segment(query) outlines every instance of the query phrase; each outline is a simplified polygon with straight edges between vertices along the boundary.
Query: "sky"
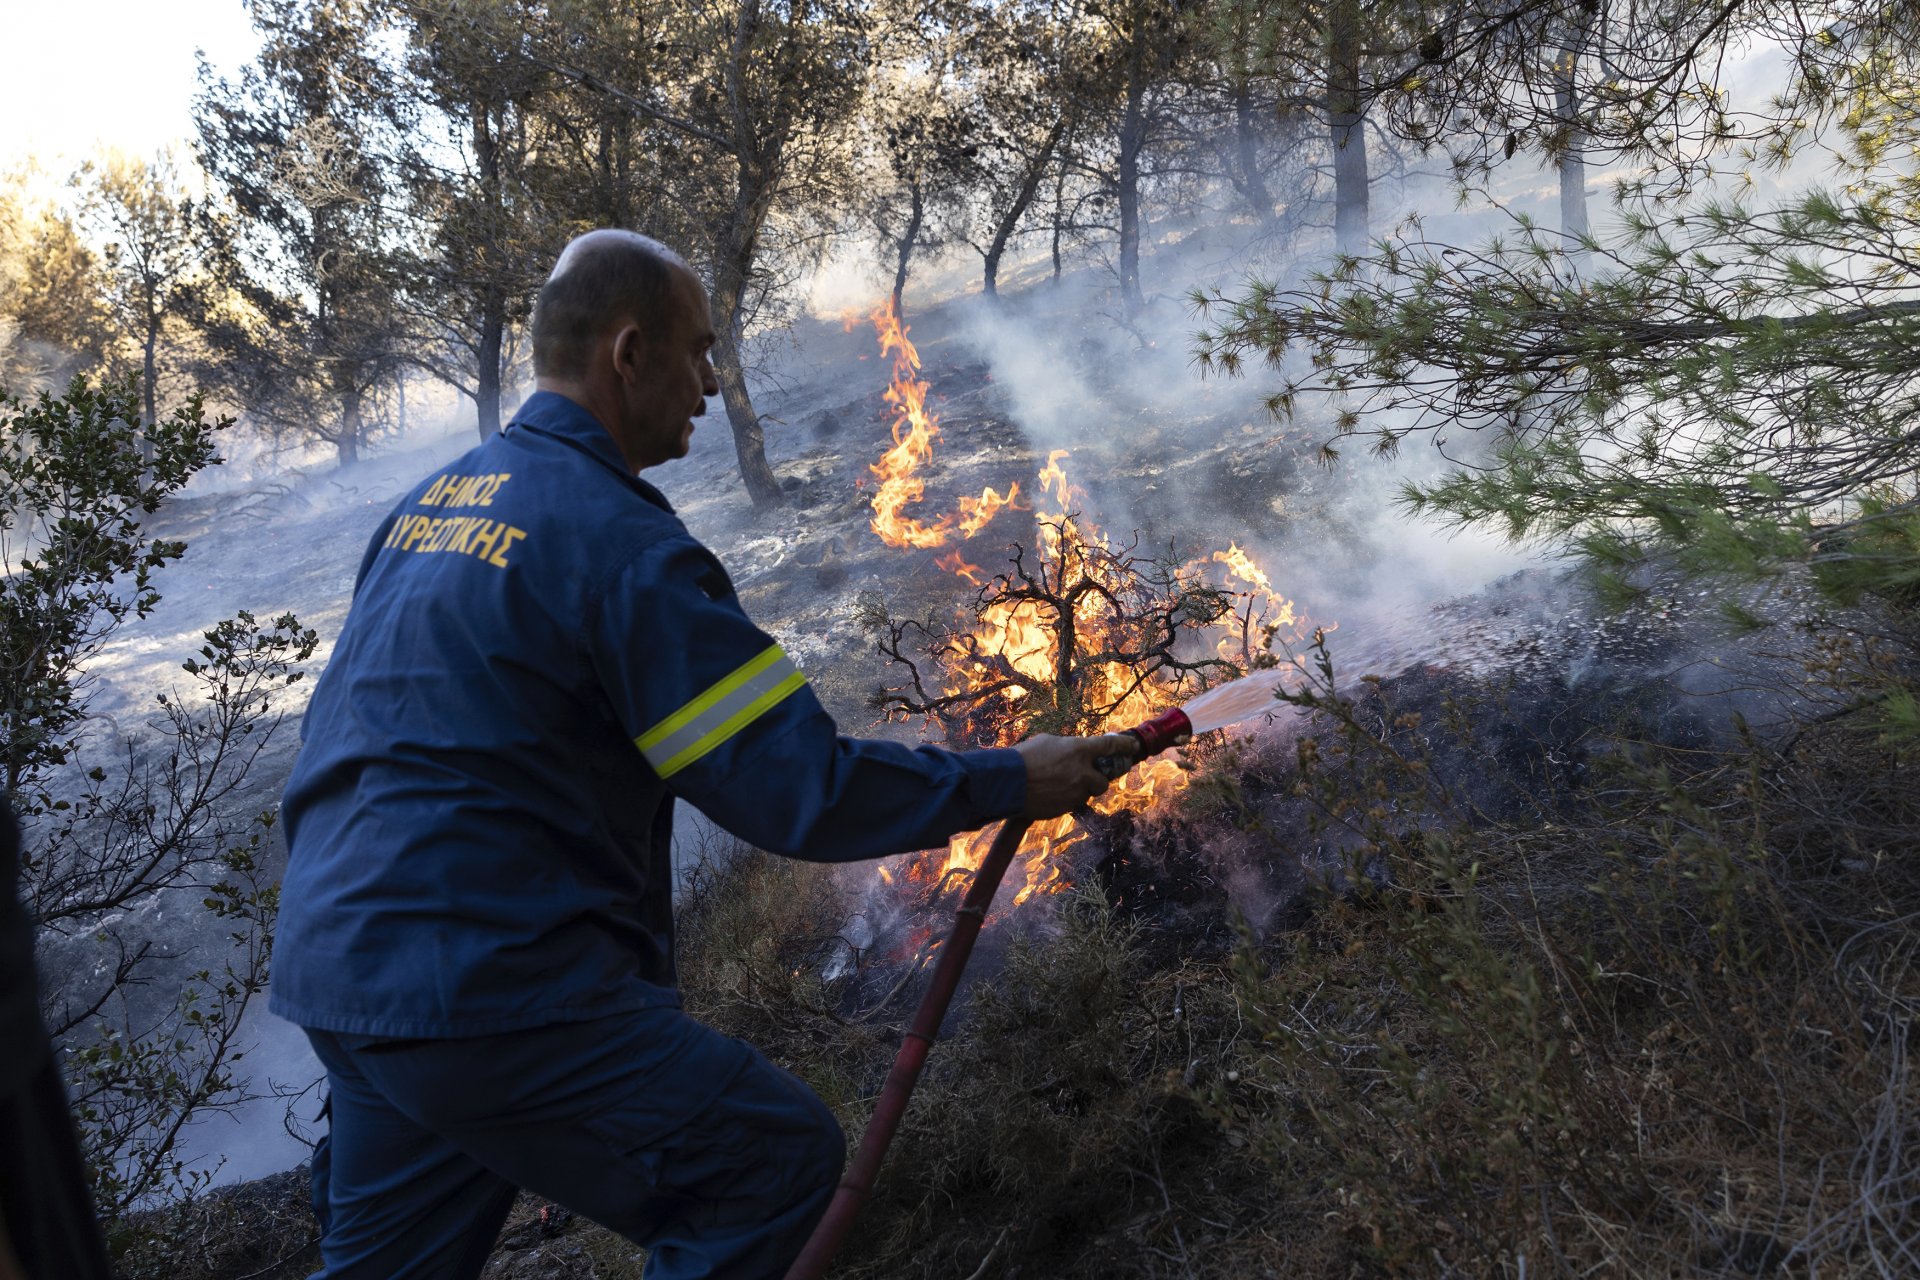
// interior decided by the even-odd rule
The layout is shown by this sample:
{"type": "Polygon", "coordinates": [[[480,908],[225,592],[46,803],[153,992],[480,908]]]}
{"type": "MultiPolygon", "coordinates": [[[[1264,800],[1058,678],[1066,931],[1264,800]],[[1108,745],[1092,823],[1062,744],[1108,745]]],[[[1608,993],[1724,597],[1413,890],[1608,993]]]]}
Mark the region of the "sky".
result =
{"type": "Polygon", "coordinates": [[[62,177],[103,144],[146,155],[169,143],[181,143],[192,135],[191,104],[196,88],[196,50],[203,51],[216,68],[232,73],[258,49],[242,0],[0,0],[0,47],[8,52],[6,75],[0,77],[0,170],[10,170],[32,155],[55,177],[62,177]]]}

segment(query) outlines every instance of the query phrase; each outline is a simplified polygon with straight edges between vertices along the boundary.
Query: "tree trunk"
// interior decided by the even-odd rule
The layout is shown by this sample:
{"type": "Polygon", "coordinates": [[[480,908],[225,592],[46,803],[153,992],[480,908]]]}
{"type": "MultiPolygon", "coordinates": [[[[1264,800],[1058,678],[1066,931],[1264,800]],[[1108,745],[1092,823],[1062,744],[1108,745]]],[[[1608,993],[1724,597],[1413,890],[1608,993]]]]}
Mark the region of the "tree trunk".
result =
{"type": "MultiPolygon", "coordinates": [[[[740,349],[743,335],[745,294],[752,260],[752,244],[739,234],[739,225],[736,221],[724,228],[715,265],[716,278],[711,305],[716,340],[714,353],[716,372],[734,439],[741,475],[755,510],[781,505],[785,496],[765,456],[764,431],[750,397],[742,367],[740,349]]],[[[748,181],[743,171],[743,188],[748,181]]]]}
{"type": "Polygon", "coordinates": [[[144,426],[150,429],[157,423],[157,342],[161,317],[152,314],[146,327],[143,354],[143,396],[144,426]]]}
{"type": "Polygon", "coordinates": [[[1258,114],[1253,105],[1249,81],[1241,80],[1234,85],[1235,139],[1241,189],[1260,224],[1270,223],[1274,215],[1274,202],[1260,167],[1256,122],[1258,114]]]}
{"type": "Polygon", "coordinates": [[[1064,182],[1064,169],[1057,177],[1055,199],[1055,205],[1051,244],[1052,284],[1059,285],[1063,274],[1063,261],[1062,242],[1065,215],[1064,182]]]}
{"type": "Polygon", "coordinates": [[[143,463],[150,467],[155,458],[155,445],[150,434],[157,423],[157,344],[162,318],[160,313],[150,300],[145,335],[143,354],[143,429],[139,434],[139,447],[143,463]]]}
{"type": "Polygon", "coordinates": [[[1143,304],[1139,270],[1141,228],[1140,223],[1140,158],[1145,145],[1147,128],[1143,109],[1144,78],[1143,56],[1136,51],[1128,80],[1125,106],[1118,135],[1119,280],[1122,303],[1129,314],[1138,312],[1143,304]]]}
{"type": "Polygon", "coordinates": [[[334,441],[336,449],[338,467],[344,468],[357,462],[359,455],[359,445],[363,431],[362,394],[356,389],[348,389],[341,394],[341,428],[334,441]]]}
{"type": "Polygon", "coordinates": [[[1338,0],[1331,17],[1329,36],[1328,100],[1335,173],[1335,245],[1337,254],[1360,257],[1369,248],[1369,181],[1366,148],[1364,101],[1362,97],[1359,0],[1338,0]]]}
{"type": "Polygon", "coordinates": [[[746,290],[751,268],[757,220],[748,234],[743,221],[752,217],[752,178],[743,165],[740,192],[733,215],[721,229],[715,262],[715,281],[710,305],[715,337],[714,364],[734,439],[740,472],[755,510],[782,505],[785,496],[766,458],[764,431],[747,386],[741,358],[746,290]]]}
{"type": "Polygon", "coordinates": [[[621,193],[616,183],[613,166],[614,126],[611,114],[603,114],[599,121],[597,156],[601,193],[601,204],[605,213],[606,225],[618,227],[625,225],[621,205],[621,193]]]}
{"type": "Polygon", "coordinates": [[[910,185],[911,199],[911,212],[908,224],[898,242],[896,268],[891,294],[893,315],[898,316],[902,314],[903,290],[908,277],[911,257],[924,220],[924,191],[917,175],[910,185]]]}
{"type": "Polygon", "coordinates": [[[476,400],[478,433],[482,443],[500,431],[501,424],[501,357],[505,320],[505,293],[497,284],[490,282],[482,291],[482,311],[477,356],[476,400]]]}
{"type": "Polygon", "coordinates": [[[1583,23],[1574,28],[1561,52],[1555,67],[1556,117],[1560,123],[1561,135],[1556,161],[1559,184],[1560,227],[1565,243],[1565,252],[1579,264],[1587,258],[1584,243],[1589,233],[1584,150],[1588,137],[1582,125],[1577,73],[1591,27],[1583,23]]]}
{"type": "Polygon", "coordinates": [[[716,229],[711,310],[716,340],[714,353],[716,372],[734,438],[741,475],[755,510],[783,505],[785,496],[765,456],[764,432],[748,391],[741,359],[746,300],[759,245],[759,236],[770,210],[788,129],[756,120],[747,109],[748,66],[760,11],[759,0],[742,0],[734,18],[734,30],[725,75],[725,96],[731,107],[729,129],[736,169],[735,201],[716,229]]]}
{"type": "Polygon", "coordinates": [[[997,297],[997,275],[1000,263],[1011,238],[1035,196],[1066,127],[1065,113],[1059,113],[1040,148],[1029,160],[1027,171],[1012,201],[995,226],[993,238],[985,257],[983,284],[986,297],[997,297]]]}
{"type": "Polygon", "coordinates": [[[757,510],[782,505],[785,495],[766,458],[764,431],[748,392],[736,337],[717,324],[720,337],[716,344],[716,371],[735,444],[740,471],[753,507],[757,510]]]}
{"type": "MultiPolygon", "coordinates": [[[[487,243],[484,260],[473,265],[481,274],[479,333],[476,348],[476,392],[477,430],[482,443],[500,430],[501,366],[502,339],[506,321],[506,292],[499,278],[504,266],[504,249],[497,244],[487,243]]],[[[490,215],[488,236],[497,235],[500,224],[500,171],[499,140],[493,132],[490,108],[485,101],[471,103],[472,137],[482,194],[490,215]]]]}

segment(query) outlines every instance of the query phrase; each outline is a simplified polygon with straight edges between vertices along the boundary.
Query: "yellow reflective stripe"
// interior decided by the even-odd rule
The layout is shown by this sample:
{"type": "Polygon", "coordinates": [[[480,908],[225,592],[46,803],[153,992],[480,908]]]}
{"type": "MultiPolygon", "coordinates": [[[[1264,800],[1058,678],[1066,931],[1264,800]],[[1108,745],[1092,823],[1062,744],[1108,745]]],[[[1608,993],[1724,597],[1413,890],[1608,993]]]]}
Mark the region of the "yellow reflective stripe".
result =
{"type": "Polygon", "coordinates": [[[660,777],[666,778],[705,756],[805,684],[805,678],[776,644],[735,670],[634,741],[660,777]]]}
{"type": "Polygon", "coordinates": [[[637,739],[637,743],[643,751],[649,750],[696,719],[753,677],[783,658],[781,648],[776,643],[719,681],[637,739]]]}
{"type": "Polygon", "coordinates": [[[663,780],[694,763],[724,743],[744,728],[805,684],[805,676],[796,669],[778,683],[715,727],[697,741],[655,768],[663,780]]]}

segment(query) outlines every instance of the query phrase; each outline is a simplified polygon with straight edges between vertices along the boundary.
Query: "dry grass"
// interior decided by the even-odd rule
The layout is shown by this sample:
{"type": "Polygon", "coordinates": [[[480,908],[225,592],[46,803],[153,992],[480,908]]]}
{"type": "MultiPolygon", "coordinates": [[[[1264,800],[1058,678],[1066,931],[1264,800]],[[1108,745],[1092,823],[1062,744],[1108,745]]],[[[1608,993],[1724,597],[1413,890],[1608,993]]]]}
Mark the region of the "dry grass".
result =
{"type": "MultiPolygon", "coordinates": [[[[1217,823],[1276,780],[1325,823],[1319,831],[1265,828],[1265,839],[1343,839],[1349,885],[1298,930],[1242,944],[1231,957],[1186,957],[1086,893],[1062,903],[1051,929],[1028,928],[949,1026],[841,1272],[844,1276],[1896,1276],[1920,1273],[1920,1105],[1911,1059],[1920,993],[1920,800],[1910,750],[1850,721],[1815,729],[1783,757],[1754,742],[1716,752],[1615,744],[1558,821],[1449,817],[1423,749],[1472,754],[1473,708],[1456,705],[1425,731],[1380,688],[1345,710],[1329,705],[1283,777],[1265,760],[1221,760],[1236,775],[1199,788],[1188,821],[1217,823]]],[[[776,939],[812,910],[824,913],[790,935],[818,942],[845,906],[795,889],[820,873],[749,861],[725,919],[732,948],[693,947],[689,983],[724,995],[711,1009],[773,1035],[789,1065],[822,1082],[854,1134],[894,1046],[889,1028],[846,1017],[842,993],[793,972],[776,939]]]]}
{"type": "Polygon", "coordinates": [[[1374,750],[1391,720],[1328,709],[1341,740],[1301,754],[1301,786],[1327,785],[1328,811],[1368,832],[1363,852],[1388,873],[1276,949],[1242,949],[1234,983],[1253,1034],[1233,1061],[1238,1080],[1207,1092],[1213,1113],[1315,1202],[1294,1233],[1325,1268],[1445,1275],[1912,1275],[1920,1265],[1920,1093],[1909,1064],[1920,986],[1913,960],[1920,909],[1920,798],[1911,784],[1913,761],[1866,729],[1834,729],[1785,760],[1756,745],[1718,757],[1648,751],[1620,756],[1594,791],[1605,799],[1572,823],[1395,830],[1391,818],[1425,782],[1417,758],[1374,750]]]}

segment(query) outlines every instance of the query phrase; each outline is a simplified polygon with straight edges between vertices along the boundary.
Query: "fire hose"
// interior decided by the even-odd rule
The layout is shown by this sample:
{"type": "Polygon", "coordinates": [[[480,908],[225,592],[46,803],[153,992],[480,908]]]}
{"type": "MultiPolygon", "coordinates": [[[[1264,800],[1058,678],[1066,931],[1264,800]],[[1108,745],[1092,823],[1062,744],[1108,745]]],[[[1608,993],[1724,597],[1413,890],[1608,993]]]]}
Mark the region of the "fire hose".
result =
{"type": "MultiPolygon", "coordinates": [[[[786,1274],[785,1280],[820,1280],[870,1194],[878,1172],[936,1038],[1000,882],[1029,826],[1026,820],[1007,819],[999,830],[960,907],[930,982],[883,1085],[867,1127],[827,1210],[786,1274]]],[[[1176,707],[1127,730],[1140,741],[1139,761],[1188,741],[1193,729],[1187,716],[1176,707]]],[[[1104,756],[1095,765],[1110,778],[1118,777],[1133,763],[1104,756]]]]}

